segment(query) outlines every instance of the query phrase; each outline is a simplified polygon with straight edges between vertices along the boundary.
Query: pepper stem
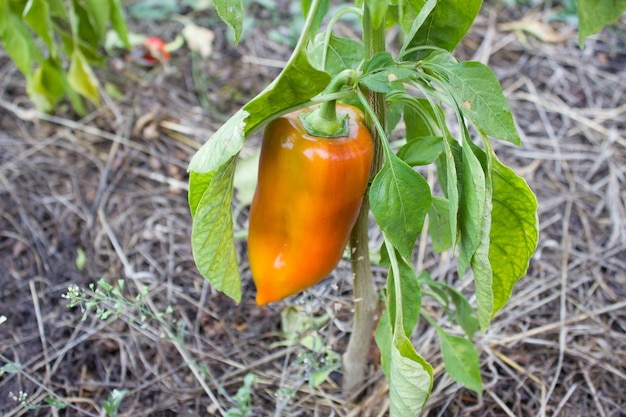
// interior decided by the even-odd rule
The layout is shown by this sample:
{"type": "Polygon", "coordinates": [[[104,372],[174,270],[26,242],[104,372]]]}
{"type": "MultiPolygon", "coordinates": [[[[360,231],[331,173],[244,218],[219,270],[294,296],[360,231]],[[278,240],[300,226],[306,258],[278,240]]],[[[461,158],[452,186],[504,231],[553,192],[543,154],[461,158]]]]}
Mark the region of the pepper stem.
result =
{"type": "MultiPolygon", "coordinates": [[[[336,100],[324,102],[320,107],[299,115],[305,129],[309,135],[319,137],[333,138],[347,136],[349,132],[348,121],[348,114],[338,116],[336,109],[336,100]]],[[[353,70],[345,70],[340,73],[331,81],[328,92],[333,93],[338,92],[344,85],[353,85],[356,80],[356,72],[353,70]]]]}

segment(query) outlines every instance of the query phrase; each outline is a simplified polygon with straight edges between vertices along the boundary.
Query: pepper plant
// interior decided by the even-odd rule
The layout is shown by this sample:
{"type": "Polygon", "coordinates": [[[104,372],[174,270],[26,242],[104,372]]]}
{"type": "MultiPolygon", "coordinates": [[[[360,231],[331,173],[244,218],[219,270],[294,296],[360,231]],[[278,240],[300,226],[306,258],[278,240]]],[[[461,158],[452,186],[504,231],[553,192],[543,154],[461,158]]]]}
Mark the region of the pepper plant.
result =
{"type": "MultiPolygon", "coordinates": [[[[482,391],[478,352],[472,341],[477,331],[486,331],[493,316],[507,303],[516,282],[525,274],[538,240],[537,200],[525,181],[498,159],[491,140],[521,144],[509,107],[494,72],[480,62],[461,62],[451,53],[470,28],[481,7],[481,0],[362,0],[334,11],[321,30],[331,6],[330,0],[302,0],[305,24],[298,42],[284,69],[271,84],[230,118],[191,159],[189,201],[193,219],[192,244],[197,267],[214,287],[239,303],[242,294],[232,217],[233,178],[240,150],[253,133],[267,125],[263,152],[284,152],[276,146],[265,149],[269,134],[289,143],[304,135],[323,141],[340,140],[329,135],[299,131],[307,124],[326,132],[328,120],[341,126],[339,101],[356,106],[365,114],[373,143],[369,184],[360,207],[345,209],[355,216],[350,236],[330,234],[328,226],[303,227],[330,246],[349,242],[354,281],[355,312],[353,333],[343,358],[343,384],[347,395],[362,383],[379,299],[385,307],[378,320],[375,339],[381,351],[382,368],[389,381],[391,417],[419,415],[433,386],[433,369],[410,341],[420,317],[434,327],[439,338],[445,368],[452,378],[479,395],[482,391]],[[434,250],[458,255],[458,277],[473,275],[475,306],[453,285],[432,279],[427,271],[417,271],[413,261],[416,242],[426,224],[434,250]],[[368,221],[371,212],[385,239],[380,251],[380,263],[389,268],[386,288],[374,288],[369,256],[368,221]],[[445,331],[438,318],[421,309],[421,299],[427,295],[442,303],[459,332],[445,331]],[[357,16],[361,24],[362,40],[340,37],[333,32],[334,25],[347,14],[357,16]],[[401,30],[400,45],[394,50],[386,50],[386,31],[395,25],[401,30]],[[435,168],[438,187],[431,187],[419,171],[430,164],[435,168]],[[318,110],[323,116],[299,122],[293,112],[304,113],[318,110]]],[[[293,291],[300,291],[324,276],[304,280],[307,264],[305,239],[290,239],[291,230],[299,225],[280,223],[290,210],[303,211],[294,216],[302,222],[324,217],[325,209],[336,201],[303,198],[297,193],[311,193],[313,189],[331,183],[337,199],[360,188],[348,180],[339,184],[332,167],[319,171],[314,185],[302,163],[303,185],[283,192],[284,183],[291,180],[276,165],[273,172],[263,165],[264,160],[277,161],[280,155],[261,155],[260,187],[276,186],[278,199],[258,198],[267,212],[259,239],[252,216],[250,229],[251,263],[269,263],[274,270],[254,277],[258,289],[264,292],[262,304],[270,300],[265,293],[284,262],[291,276],[293,291]],[[264,238],[268,246],[294,246],[305,254],[281,258],[281,252],[261,249],[264,238]],[[268,237],[275,225],[275,237],[268,237]]],[[[244,12],[241,2],[215,0],[215,6],[222,19],[233,28],[236,40],[241,33],[244,12]]],[[[310,258],[324,264],[325,252],[310,252],[310,258]]],[[[350,112],[348,124],[361,116],[350,112]]],[[[300,175],[296,165],[289,173],[294,177],[300,175]]],[[[262,268],[252,265],[253,274],[262,268]]]]}

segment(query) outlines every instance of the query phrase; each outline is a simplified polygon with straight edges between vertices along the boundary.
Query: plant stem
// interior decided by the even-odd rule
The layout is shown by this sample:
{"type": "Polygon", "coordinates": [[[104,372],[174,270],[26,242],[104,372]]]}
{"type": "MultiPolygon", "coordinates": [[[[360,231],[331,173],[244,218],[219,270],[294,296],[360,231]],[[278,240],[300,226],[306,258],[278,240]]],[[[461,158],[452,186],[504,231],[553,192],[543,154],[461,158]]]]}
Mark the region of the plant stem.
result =
{"type": "MultiPolygon", "coordinates": [[[[376,311],[378,299],[373,280],[369,255],[369,201],[365,196],[357,221],[350,238],[352,273],[353,271],[355,312],[352,333],[346,351],[343,356],[343,390],[345,395],[350,396],[356,393],[362,385],[366,375],[366,371],[374,326],[374,316],[376,311]]],[[[384,25],[377,29],[372,29],[370,14],[367,4],[364,4],[363,23],[363,40],[366,52],[365,60],[376,54],[385,50],[384,25]]],[[[368,92],[368,101],[382,125],[386,126],[386,111],[384,95],[378,93],[368,92]]],[[[374,155],[370,175],[370,182],[381,168],[383,151],[381,144],[381,139],[375,128],[370,128],[374,142],[374,155]]]]}

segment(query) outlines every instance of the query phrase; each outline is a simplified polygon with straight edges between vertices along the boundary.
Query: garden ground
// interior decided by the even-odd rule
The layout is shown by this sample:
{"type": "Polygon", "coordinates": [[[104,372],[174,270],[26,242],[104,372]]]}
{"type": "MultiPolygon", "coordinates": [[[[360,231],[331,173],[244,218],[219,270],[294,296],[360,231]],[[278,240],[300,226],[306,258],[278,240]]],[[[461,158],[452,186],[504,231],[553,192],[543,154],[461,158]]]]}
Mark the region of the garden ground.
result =
{"type": "MultiPolygon", "coordinates": [[[[256,8],[256,26],[236,48],[228,40],[223,26],[212,23],[215,39],[212,55],[203,60],[182,48],[168,65],[148,70],[133,65],[121,57],[112,57],[98,76],[123,93],[80,120],[64,105],[51,116],[32,112],[21,76],[0,48],[0,315],[7,318],[0,326],[0,352],[5,372],[0,377],[0,416],[102,416],[103,404],[118,390],[124,390],[119,416],[208,416],[241,409],[253,416],[386,416],[388,387],[377,362],[377,349],[372,345],[372,363],[358,398],[342,398],[338,371],[315,388],[308,382],[316,372],[335,365],[349,338],[352,305],[349,265],[343,262],[331,277],[301,295],[261,308],[255,305],[243,238],[238,240],[243,278],[243,301],[238,305],[212,289],[195,269],[190,245],[191,221],[186,198],[187,163],[195,150],[236,110],[274,78],[291,48],[264,35],[272,27],[269,11],[256,8]],[[100,279],[114,285],[123,278],[127,303],[114,298],[100,305],[120,312],[106,318],[68,308],[64,295],[73,284],[85,289],[100,279]],[[282,332],[281,321],[314,331],[329,349],[309,352],[282,332]],[[45,406],[45,397],[71,405],[63,409],[45,406]],[[256,375],[249,389],[240,389],[247,374],[256,375]],[[22,392],[29,394],[24,405],[12,399],[22,392]],[[132,301],[145,288],[142,299],[132,301]]],[[[496,142],[498,157],[526,179],[539,198],[540,242],[527,276],[517,284],[509,304],[495,317],[489,331],[477,337],[485,391],[480,399],[444,374],[434,330],[421,324],[412,338],[418,350],[436,369],[435,382],[424,416],[623,416],[626,409],[626,130],[626,34],[624,26],[606,28],[579,49],[573,26],[548,19],[557,10],[511,9],[486,5],[472,30],[456,51],[456,56],[489,64],[500,79],[522,135],[522,147],[496,142]]],[[[435,279],[445,280],[464,290],[472,280],[458,280],[455,261],[433,253],[425,241],[419,261],[435,279]]],[[[130,22],[132,30],[173,38],[182,26],[174,20],[163,23],[130,22]]],[[[235,199],[237,235],[245,232],[247,207],[235,199]]],[[[378,287],[385,283],[384,269],[374,270],[378,287]]],[[[253,154],[253,146],[243,150],[243,157],[253,154]]],[[[355,35],[347,24],[343,36],[355,35]]]]}

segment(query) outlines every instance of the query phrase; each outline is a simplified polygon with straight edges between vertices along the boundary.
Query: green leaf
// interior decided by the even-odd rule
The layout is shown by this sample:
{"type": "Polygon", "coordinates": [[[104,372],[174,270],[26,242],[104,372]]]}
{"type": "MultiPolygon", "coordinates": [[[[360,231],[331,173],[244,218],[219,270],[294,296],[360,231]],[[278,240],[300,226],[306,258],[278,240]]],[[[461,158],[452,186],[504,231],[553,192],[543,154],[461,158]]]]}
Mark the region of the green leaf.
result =
{"type": "Polygon", "coordinates": [[[224,293],[238,303],[241,299],[241,280],[238,267],[237,253],[234,241],[232,214],[232,185],[236,162],[235,156],[215,171],[207,173],[191,173],[190,178],[189,204],[193,217],[191,240],[194,260],[199,271],[216,289],[224,293]]]}
{"type": "Polygon", "coordinates": [[[366,4],[370,11],[372,27],[377,30],[385,20],[387,9],[389,5],[389,0],[365,0],[365,4],[366,4]]]}
{"type": "Polygon", "coordinates": [[[433,322],[430,322],[434,325],[440,340],[443,360],[447,372],[453,379],[469,389],[481,395],[483,390],[480,370],[479,355],[473,343],[466,338],[450,335],[433,322]]]}
{"type": "Polygon", "coordinates": [[[246,139],[246,125],[245,121],[249,114],[244,110],[239,110],[211,136],[211,137],[193,156],[189,165],[189,170],[199,173],[206,173],[214,171],[226,163],[229,159],[240,151],[244,144],[246,139]]]}
{"type": "Polygon", "coordinates": [[[38,109],[43,112],[48,112],[52,111],[57,103],[65,94],[65,90],[63,77],[64,77],[63,71],[55,61],[50,58],[42,63],[40,67],[36,69],[31,80],[27,84],[27,91],[31,99],[38,109]]]}
{"type": "Polygon", "coordinates": [[[311,373],[309,380],[310,386],[314,388],[319,386],[327,380],[331,373],[337,370],[338,366],[331,367],[326,367],[315,371],[311,373]]]}
{"type": "Polygon", "coordinates": [[[456,244],[458,230],[459,196],[459,177],[462,177],[462,171],[457,173],[457,165],[461,164],[457,162],[457,158],[460,162],[460,147],[457,141],[446,136],[444,143],[444,151],[436,162],[438,180],[441,186],[445,196],[448,200],[448,217],[452,249],[456,244]]]}
{"type": "Polygon", "coordinates": [[[72,19],[76,21],[74,28],[74,48],[80,47],[83,55],[90,60],[96,61],[99,58],[98,53],[98,44],[100,39],[96,30],[92,22],[93,19],[90,15],[90,11],[78,0],[72,0],[75,15],[72,19]]]}
{"type": "Polygon", "coordinates": [[[441,253],[451,248],[453,244],[453,240],[451,232],[450,219],[449,200],[443,197],[439,197],[433,196],[430,209],[429,210],[429,221],[428,226],[433,248],[437,253],[441,253]]]}
{"type": "Polygon", "coordinates": [[[325,33],[320,33],[315,38],[308,51],[308,55],[312,63],[318,68],[322,68],[325,48],[327,52],[325,65],[323,69],[332,76],[336,75],[346,69],[357,69],[363,59],[364,53],[363,45],[359,42],[353,39],[340,37],[331,33],[327,50],[325,43],[325,33]]]}
{"type": "Polygon", "coordinates": [[[416,73],[415,69],[405,68],[387,68],[371,73],[367,73],[360,77],[359,82],[366,86],[370,91],[385,93],[391,91],[391,83],[398,81],[404,81],[413,77],[416,73]]]}
{"type": "Polygon", "coordinates": [[[393,102],[400,102],[404,104],[404,118],[406,126],[406,135],[408,140],[431,136],[436,137],[451,137],[445,122],[445,116],[442,108],[426,98],[417,98],[405,93],[394,93],[388,98],[393,102]]]}
{"type": "Polygon", "coordinates": [[[9,18],[10,20],[11,13],[8,2],[4,0],[0,2],[0,42],[1,40],[5,30],[8,28],[9,24],[9,18]]]}
{"type": "MultiPolygon", "coordinates": [[[[406,162],[409,166],[415,166],[428,165],[434,162],[444,150],[443,138],[435,136],[425,136],[421,137],[407,138],[407,143],[400,148],[397,153],[397,156],[406,162]]],[[[407,136],[410,134],[407,127],[407,136]]]]}
{"type": "Polygon", "coordinates": [[[408,338],[401,335],[396,335],[392,346],[389,376],[390,417],[414,417],[420,415],[432,389],[433,380],[432,375],[432,368],[416,351],[408,338]]]}
{"type": "Polygon", "coordinates": [[[218,14],[225,23],[234,30],[235,44],[239,42],[243,29],[243,23],[245,12],[244,6],[242,0],[213,0],[213,3],[218,14]]]}
{"type": "Polygon", "coordinates": [[[272,83],[254,99],[244,106],[244,110],[248,112],[249,116],[246,120],[246,132],[251,131],[278,113],[306,102],[319,93],[329,84],[331,77],[328,73],[319,70],[312,66],[305,53],[301,52],[291,58],[286,67],[272,83]]]}
{"type": "Polygon", "coordinates": [[[388,308],[391,323],[397,323],[396,314],[401,314],[401,320],[398,321],[402,323],[405,337],[410,337],[419,320],[421,305],[421,293],[416,272],[412,266],[405,259],[400,256],[396,256],[399,272],[398,278],[394,272],[394,268],[389,269],[387,285],[388,299],[388,308]],[[397,295],[395,281],[399,278],[399,288],[401,293],[397,295]]]}
{"type": "Polygon", "coordinates": [[[201,200],[207,190],[211,184],[211,182],[217,170],[204,173],[193,171],[189,172],[189,181],[190,185],[188,193],[188,200],[190,211],[192,218],[196,216],[197,210],[201,200]]]}
{"type": "Polygon", "coordinates": [[[452,287],[447,286],[447,291],[449,294],[455,307],[455,320],[463,329],[469,339],[471,339],[480,326],[477,318],[476,318],[474,310],[465,296],[459,291],[452,287]]]}
{"type": "Polygon", "coordinates": [[[364,62],[362,70],[364,74],[371,73],[375,71],[391,67],[396,65],[394,60],[390,52],[384,51],[386,52],[378,52],[371,58],[365,62],[364,62]]]}
{"type": "Polygon", "coordinates": [[[72,54],[70,67],[67,74],[69,83],[72,88],[82,96],[91,101],[94,105],[98,105],[100,100],[98,86],[98,82],[96,77],[87,61],[79,49],[75,49],[72,54]]]}
{"type": "MultiPolygon", "coordinates": [[[[475,174],[482,170],[484,183],[479,185],[482,194],[477,195],[480,208],[480,215],[477,211],[463,218],[473,226],[461,230],[461,238],[466,237],[467,247],[465,252],[461,247],[461,258],[459,262],[461,268],[465,268],[467,257],[470,256],[470,264],[473,271],[479,324],[483,332],[488,329],[493,308],[492,270],[488,255],[490,240],[489,236],[490,232],[492,215],[492,192],[491,169],[491,159],[486,157],[484,151],[467,140],[464,140],[464,147],[468,155],[474,155],[480,166],[470,171],[475,174]],[[475,233],[474,238],[467,239],[468,235],[463,233],[475,233]]],[[[459,269],[460,272],[466,269],[459,269]]],[[[485,141],[489,147],[489,142],[485,141]]]]}
{"type": "Polygon", "coordinates": [[[31,78],[33,73],[32,65],[35,55],[35,44],[28,30],[19,17],[9,12],[3,18],[4,31],[0,34],[2,41],[2,46],[20,71],[24,75],[27,80],[31,78]]]}
{"type": "Polygon", "coordinates": [[[76,250],[76,256],[74,264],[78,270],[79,271],[83,271],[86,265],[87,261],[87,257],[85,252],[82,247],[77,247],[76,250]]]}
{"type": "Polygon", "coordinates": [[[106,417],[118,417],[119,408],[124,397],[128,392],[128,390],[122,390],[114,389],[109,395],[108,399],[103,403],[103,407],[106,413],[106,417]]]}
{"type": "MultiPolygon", "coordinates": [[[[521,143],[508,102],[504,96],[498,80],[490,68],[478,62],[461,62],[445,67],[444,71],[453,95],[463,115],[473,123],[484,134],[508,141],[516,145],[521,143]]],[[[444,68],[439,65],[439,69],[444,68]]]]}
{"type": "Polygon", "coordinates": [[[253,199],[256,188],[258,176],[258,169],[260,154],[260,148],[257,148],[253,153],[239,161],[236,168],[234,179],[234,186],[237,192],[236,197],[239,202],[244,205],[250,205],[253,199]]]}
{"type": "Polygon", "coordinates": [[[403,93],[393,93],[389,97],[392,103],[404,103],[404,117],[407,133],[407,139],[431,136],[445,138],[442,142],[443,150],[436,162],[439,181],[448,200],[448,214],[443,217],[448,219],[449,230],[444,233],[449,236],[452,245],[456,244],[457,230],[457,221],[459,201],[459,194],[455,155],[460,159],[460,147],[456,141],[452,139],[446,126],[443,109],[427,99],[423,98],[416,98],[403,93]]]}
{"type": "Polygon", "coordinates": [[[23,12],[24,19],[34,31],[38,35],[39,35],[49,48],[52,56],[56,56],[56,48],[49,11],[49,7],[47,1],[43,0],[29,0],[26,5],[23,12]]]}
{"type": "Polygon", "coordinates": [[[433,291],[430,295],[434,297],[441,305],[448,309],[449,305],[449,299],[451,299],[455,309],[453,320],[461,326],[470,340],[479,328],[479,324],[474,310],[465,296],[459,291],[445,282],[437,281],[433,280],[427,271],[422,271],[418,277],[418,281],[420,286],[428,285],[433,291]]]}
{"type": "Polygon", "coordinates": [[[391,324],[390,322],[389,309],[385,307],[380,317],[377,326],[375,336],[375,341],[381,353],[381,366],[385,376],[389,379],[390,375],[391,355],[393,337],[391,324]]]}
{"type": "Polygon", "coordinates": [[[47,4],[48,3],[50,15],[53,17],[57,17],[63,20],[68,20],[67,9],[64,4],[64,0],[46,0],[47,4]]]}
{"type": "Polygon", "coordinates": [[[585,38],[599,31],[604,26],[617,21],[626,10],[626,0],[577,0],[577,11],[579,23],[579,46],[583,50],[585,38]]]}
{"type": "Polygon", "coordinates": [[[461,149],[462,175],[459,179],[461,183],[461,192],[459,202],[459,226],[460,230],[459,249],[459,273],[462,277],[470,262],[480,243],[482,234],[482,230],[487,201],[487,197],[485,173],[482,166],[473,151],[471,147],[468,139],[464,137],[461,149]]]}
{"type": "Polygon", "coordinates": [[[483,0],[438,0],[436,5],[426,20],[412,38],[410,43],[410,47],[425,45],[431,45],[451,51],[455,48],[470,28],[480,9],[483,0]]]}
{"type": "Polygon", "coordinates": [[[517,281],[526,274],[530,259],[537,246],[539,230],[537,216],[537,202],[536,197],[523,178],[519,177],[514,171],[502,164],[494,155],[492,159],[493,206],[492,211],[492,221],[490,235],[490,244],[488,256],[493,272],[493,290],[494,302],[492,314],[500,310],[507,302],[517,281]]]}
{"type": "Polygon", "coordinates": [[[431,198],[429,186],[424,178],[392,153],[372,182],[369,194],[371,208],[378,224],[391,242],[398,250],[402,257],[410,259],[417,238],[423,226],[424,220],[430,206],[431,198]]]}
{"type": "Polygon", "coordinates": [[[491,264],[488,257],[490,243],[489,238],[490,223],[491,219],[489,210],[486,210],[485,216],[478,246],[471,260],[471,267],[473,271],[479,324],[483,332],[488,329],[494,308],[493,281],[493,272],[491,264]]]}
{"type": "Polygon", "coordinates": [[[401,22],[404,29],[407,34],[401,51],[403,51],[415,43],[415,38],[420,28],[421,28],[428,17],[437,4],[437,0],[419,0],[415,1],[404,1],[405,6],[400,10],[402,11],[401,22]],[[409,10],[413,11],[417,11],[417,16],[413,13],[409,13],[409,10]]]}
{"type": "MultiPolygon", "coordinates": [[[[323,20],[331,6],[331,0],[321,0],[318,8],[317,9],[317,15],[313,19],[312,24],[310,29],[310,33],[312,34],[316,33],[319,29],[323,20]]],[[[303,17],[307,17],[309,13],[312,0],[302,0],[302,5],[303,17]]]]}
{"type": "Polygon", "coordinates": [[[93,29],[95,35],[98,42],[104,38],[110,18],[110,1],[104,0],[85,0],[86,11],[87,11],[89,20],[93,29]]]}
{"type": "Polygon", "coordinates": [[[122,0],[109,0],[110,14],[111,24],[115,32],[123,43],[126,48],[129,49],[131,48],[129,37],[128,29],[126,24],[126,20],[124,14],[122,0]]]}

